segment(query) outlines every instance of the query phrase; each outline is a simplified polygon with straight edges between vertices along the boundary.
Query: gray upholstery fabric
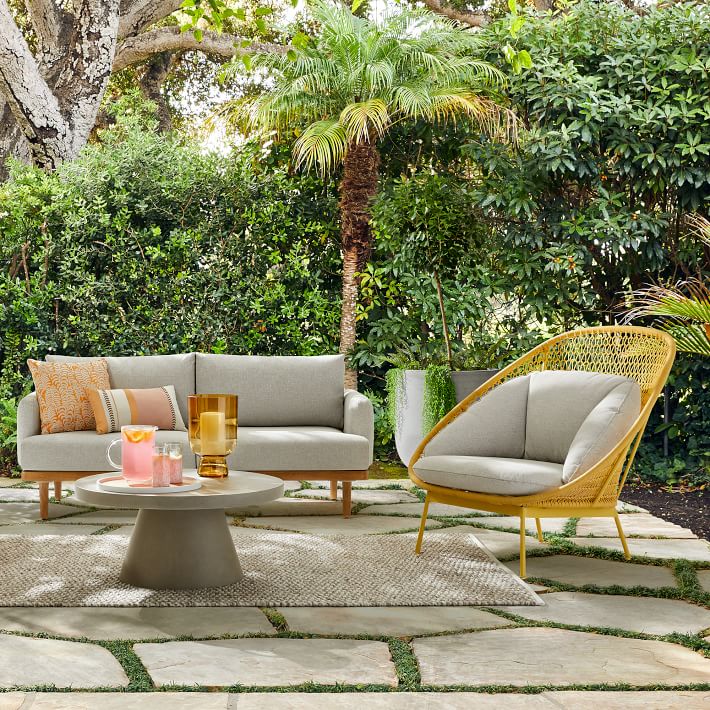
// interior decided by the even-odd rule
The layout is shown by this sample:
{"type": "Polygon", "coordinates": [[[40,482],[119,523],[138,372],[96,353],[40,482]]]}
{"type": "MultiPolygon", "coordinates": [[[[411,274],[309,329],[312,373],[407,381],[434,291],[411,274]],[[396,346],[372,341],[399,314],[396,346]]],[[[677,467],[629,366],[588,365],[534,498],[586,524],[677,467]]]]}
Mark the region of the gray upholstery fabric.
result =
{"type": "MultiPolygon", "coordinates": [[[[112,388],[150,388],[170,385],[174,385],[179,408],[184,421],[188,421],[187,396],[195,393],[195,353],[183,354],[146,356],[114,357],[105,357],[112,388]]],[[[47,355],[47,362],[78,361],[98,358],[83,358],[55,355],[47,355]]]]}
{"type": "Polygon", "coordinates": [[[325,426],[342,429],[344,414],[344,359],[342,355],[315,356],[311,357],[218,355],[197,353],[196,358],[196,392],[201,393],[220,392],[237,394],[239,426],[325,426]]]}
{"type": "Polygon", "coordinates": [[[17,449],[18,459],[21,460],[22,456],[23,440],[28,437],[41,435],[41,422],[39,412],[39,408],[36,393],[32,392],[20,400],[18,404],[17,417],[17,449]]]}
{"type": "Polygon", "coordinates": [[[597,404],[584,421],[574,437],[563,467],[563,482],[568,482],[582,475],[611,452],[629,430],[639,415],[641,407],[641,391],[636,381],[628,381],[617,386],[597,404]]]}
{"type": "Polygon", "coordinates": [[[582,424],[599,402],[607,396],[616,386],[631,381],[623,377],[589,372],[567,371],[532,372],[530,379],[526,423],[525,459],[564,463],[573,440],[582,424]]]}
{"type": "Polygon", "coordinates": [[[436,435],[426,447],[424,454],[430,456],[448,454],[452,455],[515,458],[522,458],[525,450],[525,423],[530,375],[510,380],[496,387],[483,397],[475,402],[449,425],[436,435]]]}
{"type": "Polygon", "coordinates": [[[238,437],[236,449],[228,458],[229,468],[254,471],[273,470],[366,470],[371,462],[370,453],[370,443],[366,437],[353,434],[347,434],[337,429],[328,427],[293,426],[285,427],[240,427],[238,429],[238,437]]]}
{"type": "Polygon", "coordinates": [[[344,413],[344,422],[343,429],[344,433],[358,435],[367,439],[369,443],[369,464],[374,460],[374,411],[373,406],[369,399],[364,395],[354,390],[345,390],[344,413]]]}
{"type": "MultiPolygon", "coordinates": [[[[71,432],[31,436],[23,440],[18,452],[20,466],[25,470],[52,471],[112,471],[111,466],[107,463],[106,450],[110,442],[121,437],[119,433],[99,435],[94,431],[78,431],[71,432]]],[[[160,444],[170,442],[179,442],[183,444],[184,468],[194,468],[195,460],[190,448],[187,433],[178,431],[157,431],[156,442],[160,444]]],[[[112,453],[114,459],[121,459],[118,445],[112,453]]]]}
{"type": "Polygon", "coordinates": [[[500,457],[438,455],[421,458],[414,466],[414,470],[421,479],[432,484],[462,490],[505,495],[528,495],[561,485],[563,465],[542,461],[500,457]]]}

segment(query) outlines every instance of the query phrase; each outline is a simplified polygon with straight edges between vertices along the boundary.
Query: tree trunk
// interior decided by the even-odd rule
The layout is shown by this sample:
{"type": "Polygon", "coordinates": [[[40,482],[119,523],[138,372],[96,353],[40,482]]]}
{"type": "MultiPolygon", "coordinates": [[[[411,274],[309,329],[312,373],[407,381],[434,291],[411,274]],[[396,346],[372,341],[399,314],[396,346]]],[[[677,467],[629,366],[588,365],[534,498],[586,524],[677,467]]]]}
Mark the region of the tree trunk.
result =
{"type": "Polygon", "coordinates": [[[159,132],[163,133],[171,131],[173,127],[171,112],[163,91],[163,86],[174,63],[174,54],[170,52],[165,52],[156,55],[148,61],[144,71],[139,80],[139,85],[144,96],[155,104],[157,110],[158,126],[159,132]]]}
{"type": "MultiPolygon", "coordinates": [[[[342,296],[340,331],[340,352],[347,356],[351,354],[357,340],[356,313],[359,283],[358,272],[362,272],[368,261],[371,250],[370,206],[377,191],[379,174],[380,156],[376,145],[371,141],[357,144],[350,143],[344,161],[344,171],[340,186],[340,196],[341,230],[343,257],[342,296]]],[[[345,384],[347,388],[357,389],[357,372],[354,368],[346,367],[345,384]]]]}
{"type": "Polygon", "coordinates": [[[448,366],[450,370],[453,370],[453,359],[448,323],[445,310],[445,306],[441,281],[437,270],[435,268],[433,275],[435,282],[442,323],[442,330],[446,349],[448,366]]]}

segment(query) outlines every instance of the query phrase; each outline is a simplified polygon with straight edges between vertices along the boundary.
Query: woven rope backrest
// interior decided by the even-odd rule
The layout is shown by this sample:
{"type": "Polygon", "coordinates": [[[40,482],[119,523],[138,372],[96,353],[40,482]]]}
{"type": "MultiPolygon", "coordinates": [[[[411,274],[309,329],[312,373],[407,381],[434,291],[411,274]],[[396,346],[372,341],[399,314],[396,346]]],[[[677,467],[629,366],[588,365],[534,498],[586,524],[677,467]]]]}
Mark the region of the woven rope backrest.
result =
{"type": "Polygon", "coordinates": [[[564,334],[552,339],[546,345],[544,370],[570,370],[596,372],[624,376],[635,380],[640,385],[643,405],[652,397],[656,398],[664,382],[660,381],[673,354],[672,347],[664,334],[652,330],[628,327],[588,329],[564,334]]]}

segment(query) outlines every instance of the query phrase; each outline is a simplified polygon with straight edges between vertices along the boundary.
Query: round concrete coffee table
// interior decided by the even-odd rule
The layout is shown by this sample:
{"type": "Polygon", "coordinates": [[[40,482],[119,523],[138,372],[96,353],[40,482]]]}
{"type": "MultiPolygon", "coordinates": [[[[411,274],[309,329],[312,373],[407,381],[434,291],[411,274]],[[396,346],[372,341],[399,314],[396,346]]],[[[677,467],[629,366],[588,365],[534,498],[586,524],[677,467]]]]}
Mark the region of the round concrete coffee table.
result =
{"type": "MultiPolygon", "coordinates": [[[[111,474],[98,474],[76,480],[76,499],[93,506],[139,510],[120,576],[122,581],[135,586],[154,589],[181,589],[224,586],[236,582],[243,576],[225,513],[230,508],[262,504],[283,496],[283,481],[276,477],[244,471],[231,471],[226,479],[201,478],[202,487],[194,491],[158,494],[109,492],[99,488],[97,481],[111,474]]],[[[195,470],[184,473],[195,476],[195,470]]]]}

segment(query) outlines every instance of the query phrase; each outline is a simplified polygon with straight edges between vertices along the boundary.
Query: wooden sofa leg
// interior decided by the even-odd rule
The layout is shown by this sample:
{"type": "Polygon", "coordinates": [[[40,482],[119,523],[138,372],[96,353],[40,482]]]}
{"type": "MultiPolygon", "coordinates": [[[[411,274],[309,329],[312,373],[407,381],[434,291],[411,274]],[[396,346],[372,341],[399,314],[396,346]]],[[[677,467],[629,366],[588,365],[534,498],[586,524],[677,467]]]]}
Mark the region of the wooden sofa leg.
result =
{"type": "Polygon", "coordinates": [[[43,521],[49,518],[49,481],[40,481],[39,484],[40,512],[40,516],[43,521]]]}
{"type": "MultiPolygon", "coordinates": [[[[343,518],[349,518],[351,515],[351,505],[352,483],[351,481],[343,481],[343,492],[342,496],[343,514],[343,518]]],[[[337,487],[337,482],[335,484],[337,487]]]]}
{"type": "Polygon", "coordinates": [[[62,485],[61,481],[55,481],[54,484],[54,496],[58,503],[59,502],[61,501],[62,493],[62,485]]]}
{"type": "Polygon", "coordinates": [[[338,482],[337,480],[330,482],[330,499],[333,500],[337,500],[338,482]]]}

